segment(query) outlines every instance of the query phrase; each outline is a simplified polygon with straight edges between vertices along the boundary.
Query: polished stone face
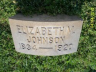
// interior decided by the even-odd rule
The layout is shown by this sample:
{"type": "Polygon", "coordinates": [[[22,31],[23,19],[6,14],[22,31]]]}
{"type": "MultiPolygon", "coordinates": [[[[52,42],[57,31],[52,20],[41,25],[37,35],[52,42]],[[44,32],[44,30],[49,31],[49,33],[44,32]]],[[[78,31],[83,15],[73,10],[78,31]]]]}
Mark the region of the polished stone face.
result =
{"type": "Polygon", "coordinates": [[[50,56],[59,55],[67,54],[71,53],[76,52],[78,47],[78,43],[82,27],[82,23],[83,21],[79,18],[75,16],[71,16],[61,15],[55,16],[39,15],[35,15],[32,17],[25,17],[21,15],[17,15],[9,19],[10,26],[13,38],[16,51],[27,54],[38,55],[50,56]]]}

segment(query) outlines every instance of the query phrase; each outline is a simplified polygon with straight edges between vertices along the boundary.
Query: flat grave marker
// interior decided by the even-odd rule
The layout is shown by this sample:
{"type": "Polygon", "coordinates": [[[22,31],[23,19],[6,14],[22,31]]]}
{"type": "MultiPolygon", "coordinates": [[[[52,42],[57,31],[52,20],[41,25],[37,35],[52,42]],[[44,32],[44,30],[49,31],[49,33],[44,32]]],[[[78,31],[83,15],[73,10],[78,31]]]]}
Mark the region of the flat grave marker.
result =
{"type": "Polygon", "coordinates": [[[9,21],[12,34],[13,38],[16,51],[27,54],[38,55],[50,56],[59,55],[67,54],[72,53],[77,51],[78,43],[82,27],[83,21],[79,18],[76,16],[59,15],[55,16],[41,15],[35,15],[32,17],[25,17],[22,15],[18,14],[15,16],[10,18],[9,21]]]}

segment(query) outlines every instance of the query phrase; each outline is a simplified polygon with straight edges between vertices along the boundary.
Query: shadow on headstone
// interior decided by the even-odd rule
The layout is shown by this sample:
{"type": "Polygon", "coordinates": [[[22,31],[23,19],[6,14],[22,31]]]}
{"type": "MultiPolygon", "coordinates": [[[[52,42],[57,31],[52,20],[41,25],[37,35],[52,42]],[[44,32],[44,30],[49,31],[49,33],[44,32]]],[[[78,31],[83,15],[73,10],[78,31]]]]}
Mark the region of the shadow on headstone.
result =
{"type": "Polygon", "coordinates": [[[74,21],[83,20],[77,16],[71,16],[62,14],[62,15],[51,16],[43,14],[44,15],[33,15],[32,17],[28,16],[25,16],[21,14],[18,14],[14,16],[9,19],[21,20],[26,21],[30,21],[43,22],[57,22],[70,21],[74,21]]]}

